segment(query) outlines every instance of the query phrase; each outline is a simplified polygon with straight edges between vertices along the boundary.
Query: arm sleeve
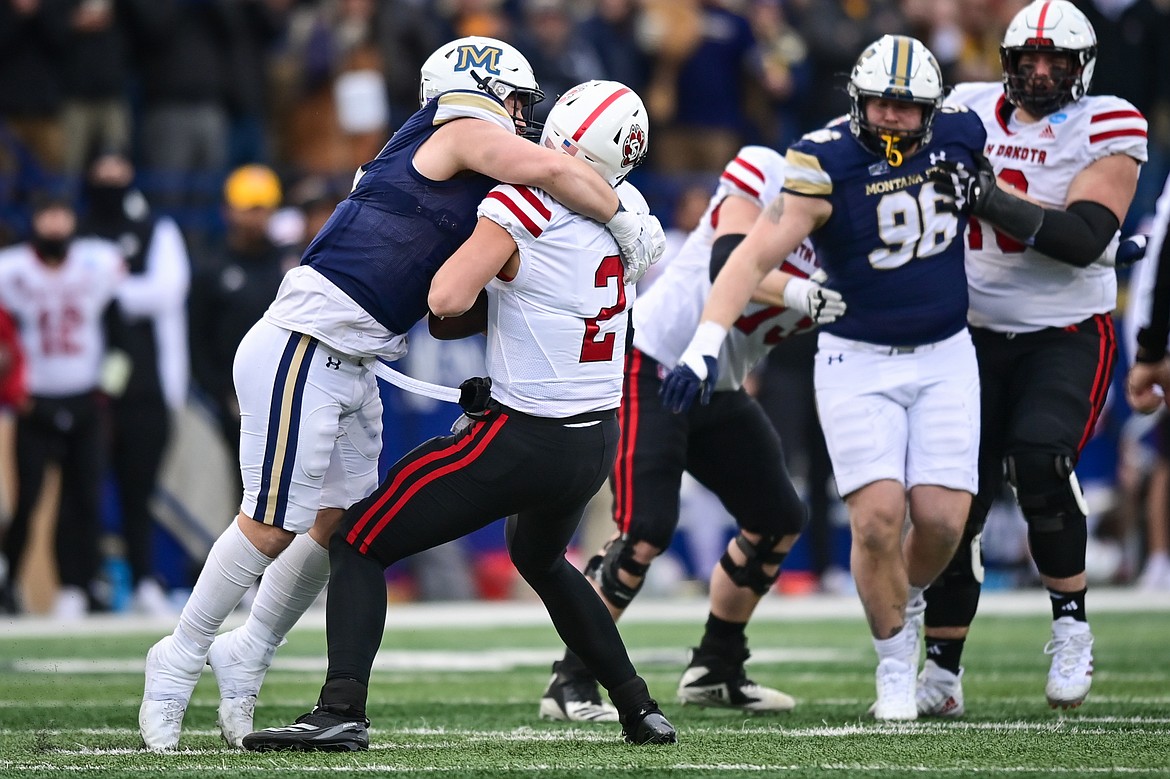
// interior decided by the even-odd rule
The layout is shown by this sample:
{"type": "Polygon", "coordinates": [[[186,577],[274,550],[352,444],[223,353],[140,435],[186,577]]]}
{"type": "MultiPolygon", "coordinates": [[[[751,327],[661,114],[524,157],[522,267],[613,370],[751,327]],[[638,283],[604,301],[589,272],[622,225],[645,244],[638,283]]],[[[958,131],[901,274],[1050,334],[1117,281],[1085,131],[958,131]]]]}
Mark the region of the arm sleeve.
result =
{"type": "Polygon", "coordinates": [[[1034,248],[1053,259],[1078,267],[1087,267],[1098,259],[1112,240],[1120,225],[1115,215],[1103,205],[1090,201],[1078,201],[1069,205],[1066,210],[1044,209],[1041,223],[1030,243],[1034,248]]]}

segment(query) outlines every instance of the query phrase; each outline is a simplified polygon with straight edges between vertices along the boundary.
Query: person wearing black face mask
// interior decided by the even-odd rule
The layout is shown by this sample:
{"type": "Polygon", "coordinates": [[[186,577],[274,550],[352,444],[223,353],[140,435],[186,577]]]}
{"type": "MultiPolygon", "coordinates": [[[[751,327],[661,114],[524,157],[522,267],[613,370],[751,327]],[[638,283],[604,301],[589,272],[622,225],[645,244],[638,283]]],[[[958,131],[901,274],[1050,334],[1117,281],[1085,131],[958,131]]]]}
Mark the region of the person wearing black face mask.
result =
{"type": "Polygon", "coordinates": [[[187,340],[186,300],[190,282],[190,265],[184,237],[171,217],[153,215],[142,193],[133,186],[134,166],[119,150],[102,150],[88,166],[83,191],[87,209],[80,232],[116,243],[125,258],[128,274],[105,318],[109,349],[119,356],[111,364],[122,366],[114,386],[106,387],[111,396],[111,460],[121,508],[121,530],[134,587],[133,610],[157,616],[171,613],[170,601],[155,574],[152,557],[152,526],[155,519],[149,506],[172,427],[172,416],[186,401],[189,372],[187,340]]]}
{"type": "Polygon", "coordinates": [[[56,560],[61,586],[53,612],[60,619],[80,618],[90,609],[91,586],[96,574],[102,464],[103,406],[98,395],[105,340],[102,327],[103,314],[116,292],[123,274],[123,261],[115,246],[105,241],[75,238],[77,218],[70,202],[49,198],[34,205],[31,240],[0,251],[0,306],[9,311],[17,322],[27,362],[29,400],[17,421],[17,504],[2,547],[11,564],[12,579],[16,581],[29,537],[30,518],[40,494],[47,464],[60,465],[60,499],[56,529],[56,560]]]}

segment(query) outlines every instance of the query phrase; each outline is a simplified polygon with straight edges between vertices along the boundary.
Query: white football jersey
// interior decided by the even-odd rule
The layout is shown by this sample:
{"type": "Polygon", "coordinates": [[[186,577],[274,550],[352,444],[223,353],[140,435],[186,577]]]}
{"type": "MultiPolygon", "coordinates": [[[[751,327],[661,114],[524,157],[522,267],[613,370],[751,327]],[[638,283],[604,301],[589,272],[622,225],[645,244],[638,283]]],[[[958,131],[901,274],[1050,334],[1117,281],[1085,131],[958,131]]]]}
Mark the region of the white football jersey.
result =
{"type": "MultiPolygon", "coordinates": [[[[720,206],[727,197],[745,197],[762,209],[779,195],[785,178],[786,162],[781,154],[763,146],[746,146],[726,166],[699,224],[690,234],[679,252],[667,265],[661,276],[634,306],[634,345],[666,368],[672,368],[681,356],[699,323],[702,311],[711,288],[710,261],[720,206]]],[[[812,320],[798,312],[780,307],[750,303],[730,331],[718,355],[719,373],[716,391],[739,389],[751,369],[783,338],[814,327],[812,320]]],[[[806,239],[782,264],[781,269],[795,276],[806,278],[817,270],[812,243],[806,239]]]]}
{"type": "Polygon", "coordinates": [[[123,276],[123,259],[116,245],[104,240],[85,238],[72,241],[65,261],[60,266],[50,267],[39,259],[28,243],[0,250],[0,304],[19,321],[22,345],[26,355],[28,390],[32,396],[59,397],[82,394],[97,388],[105,345],[102,321],[103,312],[112,299],[123,276]]]}
{"type": "MultiPolygon", "coordinates": [[[[488,286],[487,370],[492,379],[492,397],[507,406],[534,416],[558,418],[617,408],[621,403],[628,310],[636,295],[634,285],[623,284],[624,268],[616,242],[602,224],[571,212],[541,190],[518,185],[497,185],[482,202],[477,212],[505,228],[517,244],[521,265],[514,279],[494,278],[488,286]]],[[[622,184],[616,189],[627,211],[649,213],[646,202],[632,185],[622,184]]]]}
{"type": "MultiPolygon", "coordinates": [[[[1000,82],[959,84],[948,97],[946,103],[966,106],[982,118],[987,134],[986,155],[1000,177],[1047,208],[1063,209],[1071,182],[1088,165],[1109,155],[1124,154],[1142,163],[1147,160],[1147,122],[1140,112],[1125,100],[1111,96],[1087,96],[1030,125],[1012,121],[1000,82]]],[[[1101,259],[1084,269],[1056,261],[994,229],[988,222],[972,218],[967,231],[966,269],[970,293],[969,323],[1000,332],[1024,332],[1073,324],[1115,309],[1117,287],[1111,246],[1101,259]]]]}

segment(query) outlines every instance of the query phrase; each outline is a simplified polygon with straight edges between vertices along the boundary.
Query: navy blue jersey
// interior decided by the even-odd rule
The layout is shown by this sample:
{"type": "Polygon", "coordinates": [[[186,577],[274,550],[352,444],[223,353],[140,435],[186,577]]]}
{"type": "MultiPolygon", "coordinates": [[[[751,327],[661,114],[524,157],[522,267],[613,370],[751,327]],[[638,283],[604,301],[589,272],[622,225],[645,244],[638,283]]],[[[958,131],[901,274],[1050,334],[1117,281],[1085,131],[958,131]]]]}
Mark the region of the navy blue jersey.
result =
{"type": "Polygon", "coordinates": [[[307,248],[300,264],[311,266],[348,295],[390,332],[404,335],[427,311],[427,298],[432,278],[444,261],[471,235],[477,220],[476,208],[497,181],[468,170],[446,181],[433,181],[418,173],[412,162],[417,149],[446,121],[468,116],[495,122],[512,130],[512,121],[499,101],[482,93],[454,91],[436,97],[405,122],[372,162],[367,163],[351,194],[339,204],[328,221],[307,248]]]}
{"type": "Polygon", "coordinates": [[[828,275],[826,286],[841,292],[848,307],[847,314],[822,329],[840,337],[877,344],[907,346],[941,341],[966,327],[968,300],[963,241],[967,218],[942,209],[943,201],[927,178],[928,171],[943,158],[974,168],[973,154],[982,150],[987,135],[978,116],[963,110],[943,109],[936,113],[931,140],[896,167],[857,140],[844,119],[807,135],[791,146],[786,156],[790,167],[783,189],[789,193],[827,199],[833,207],[831,218],[811,235],[819,262],[828,275]]]}

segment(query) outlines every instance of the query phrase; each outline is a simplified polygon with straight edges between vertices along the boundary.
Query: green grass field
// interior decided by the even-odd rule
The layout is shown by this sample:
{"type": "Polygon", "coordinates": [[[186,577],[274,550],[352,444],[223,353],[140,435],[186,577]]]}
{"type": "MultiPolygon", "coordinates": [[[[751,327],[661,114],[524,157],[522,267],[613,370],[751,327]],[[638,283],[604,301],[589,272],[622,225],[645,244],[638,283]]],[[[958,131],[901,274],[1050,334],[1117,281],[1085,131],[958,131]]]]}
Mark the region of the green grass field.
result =
{"type": "MultiPolygon", "coordinates": [[[[559,642],[539,607],[506,607],[497,620],[493,604],[446,608],[393,608],[370,695],[371,751],[357,754],[251,754],[224,749],[215,725],[216,689],[209,673],[200,681],[186,719],[180,752],[162,755],[141,751],[136,724],[144,652],[168,626],[122,620],[96,621],[71,633],[22,621],[0,625],[0,777],[135,777],[160,772],[169,777],[318,776],[567,777],[724,777],[729,776],[984,777],[1170,776],[1170,615],[1165,604],[1144,610],[1137,594],[1116,593],[1117,608],[1093,614],[1098,673],[1087,705],[1063,715],[1048,709],[1042,693],[1048,658],[1040,652],[1049,634],[1042,592],[1011,595],[1007,606],[982,613],[965,655],[967,718],[880,726],[864,716],[873,692],[873,651],[854,601],[803,599],[795,617],[778,597],[751,628],[750,676],[796,695],[797,711],[774,717],[678,706],[673,694],[689,645],[698,639],[704,608],[696,601],[682,617],[650,600],[636,604],[622,630],[636,663],[681,735],[678,747],[633,747],[621,743],[617,724],[575,726],[536,719],[537,702],[559,642]]],[[[324,641],[318,616],[295,630],[268,677],[257,712],[257,727],[286,724],[311,706],[323,676],[324,641]]]]}

